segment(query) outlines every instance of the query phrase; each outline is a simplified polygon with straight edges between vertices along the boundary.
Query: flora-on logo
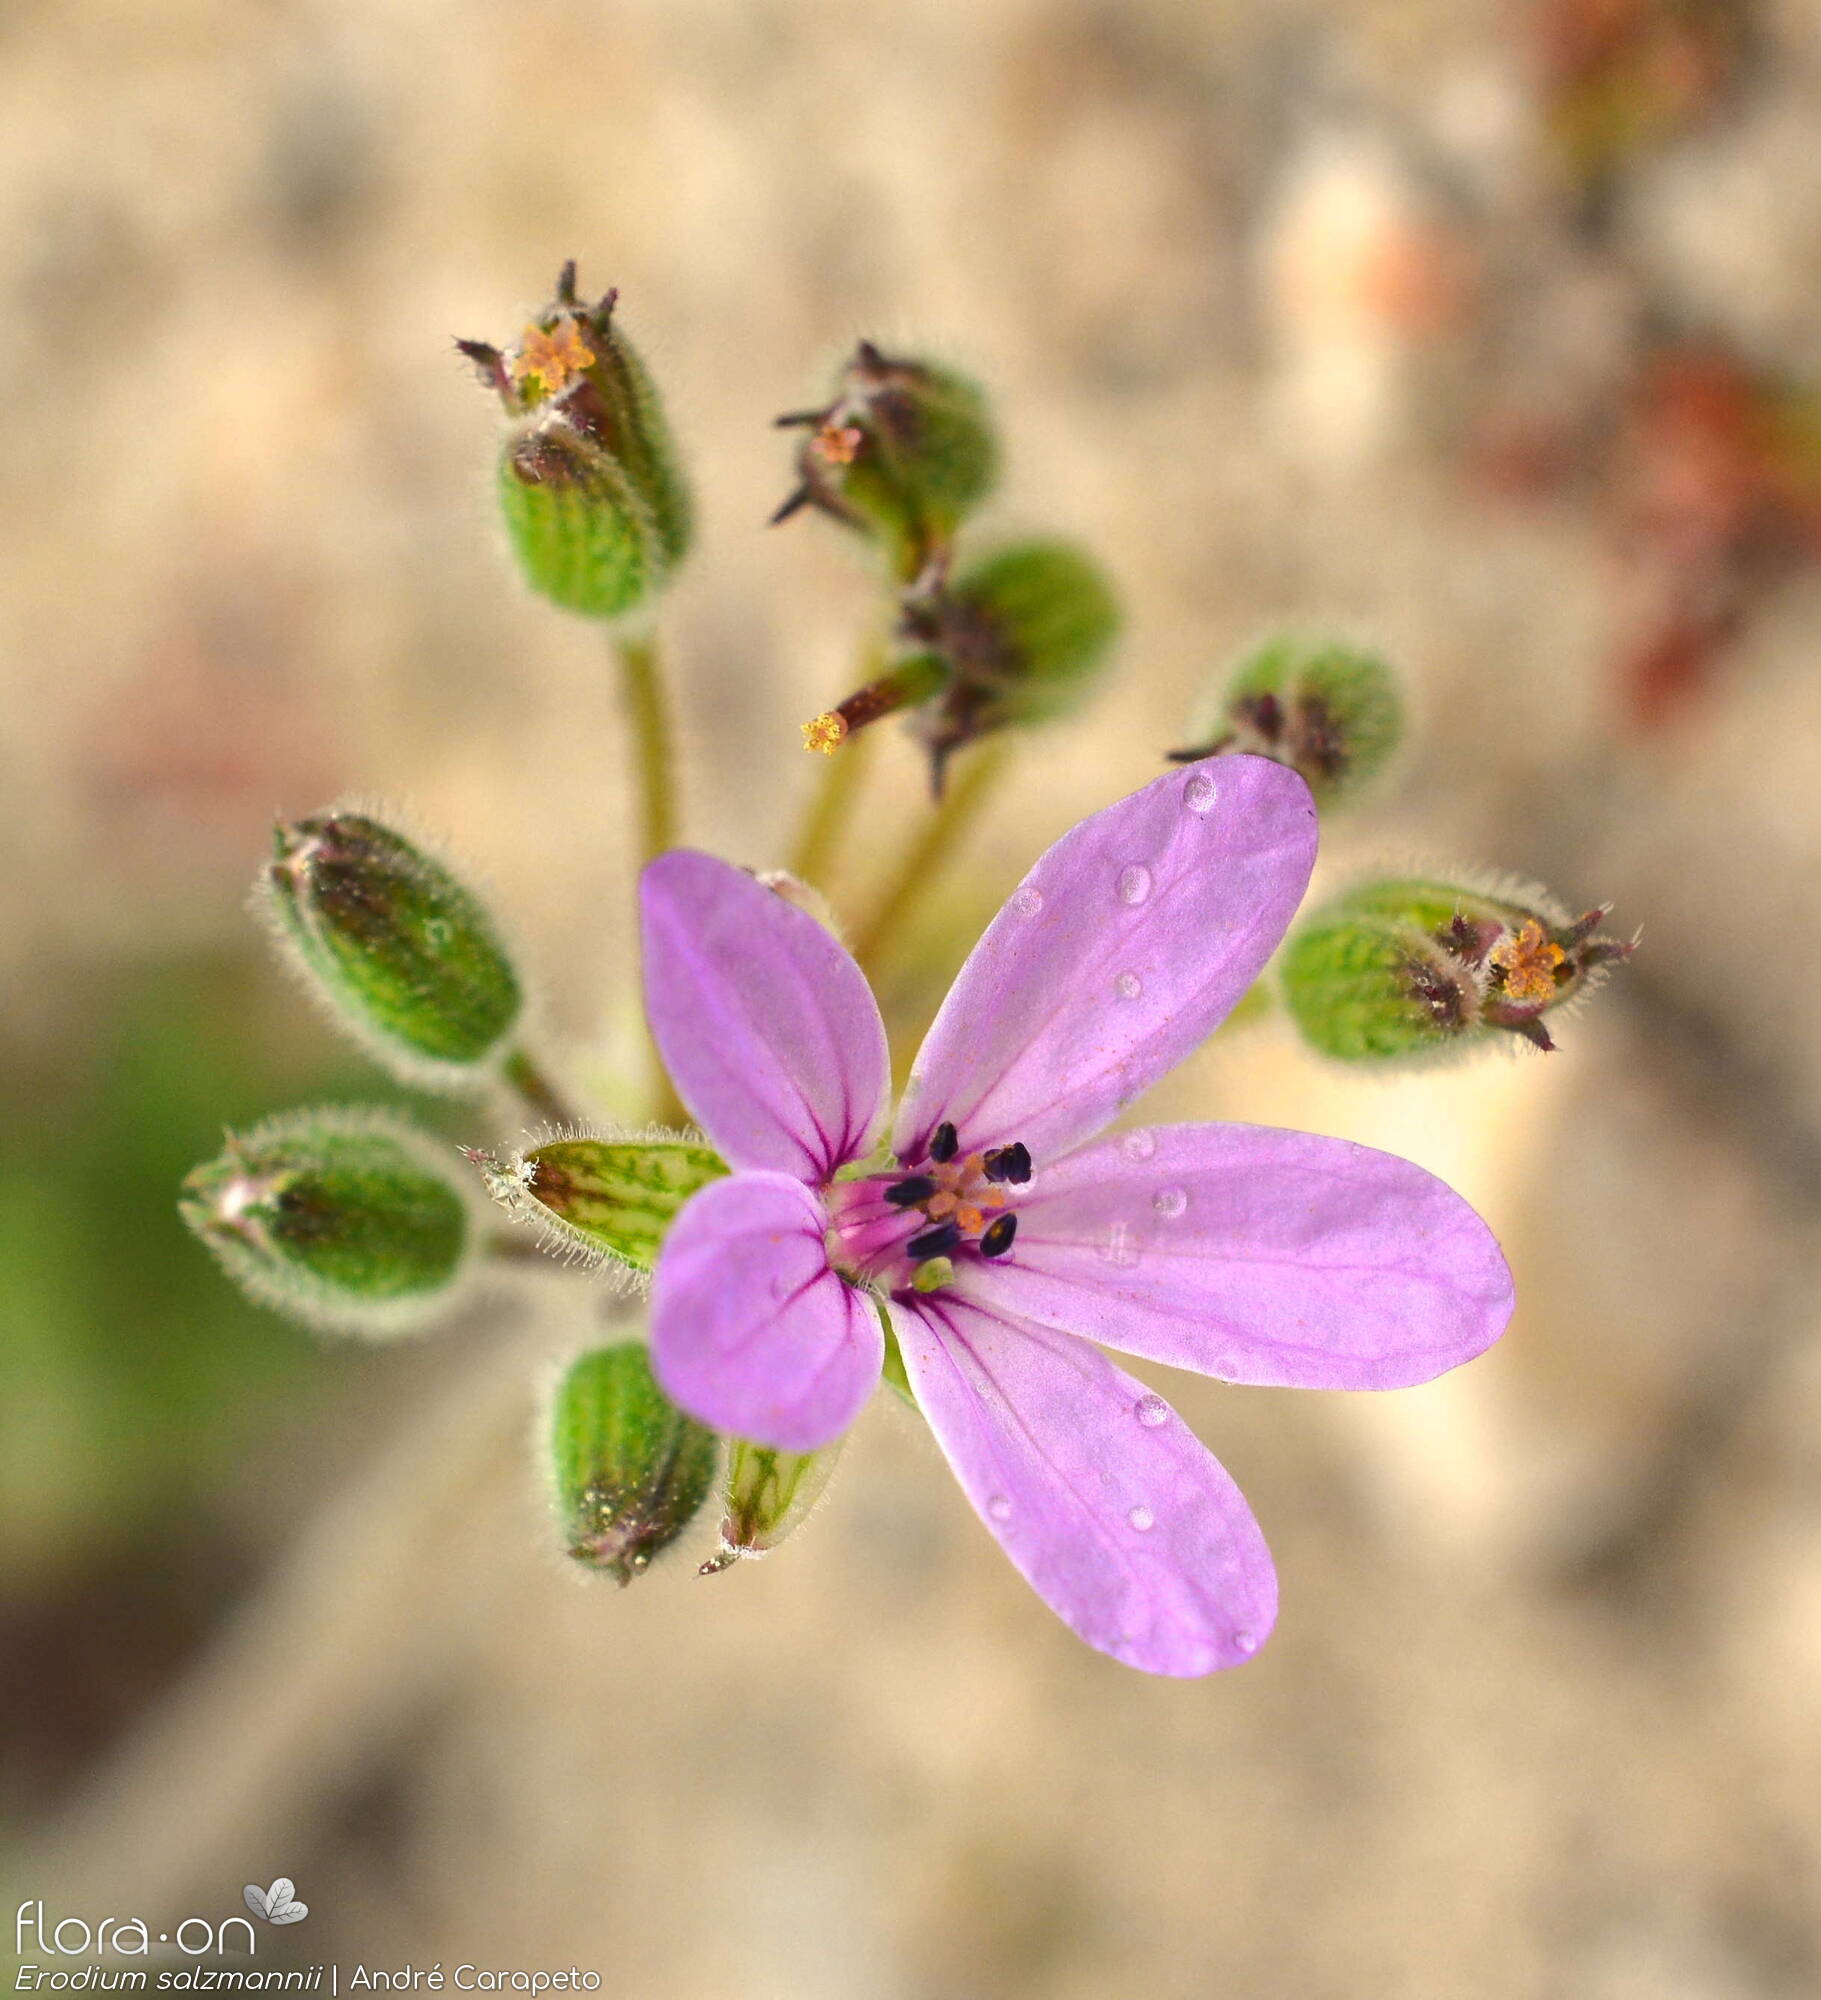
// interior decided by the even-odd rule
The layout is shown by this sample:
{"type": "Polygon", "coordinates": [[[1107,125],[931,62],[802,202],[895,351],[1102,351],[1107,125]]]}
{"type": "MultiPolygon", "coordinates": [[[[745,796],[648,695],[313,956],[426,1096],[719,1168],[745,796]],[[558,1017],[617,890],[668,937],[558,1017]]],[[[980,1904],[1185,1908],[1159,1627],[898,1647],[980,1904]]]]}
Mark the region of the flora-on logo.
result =
{"type": "Polygon", "coordinates": [[[262,1889],[256,1884],[247,1884],[243,1892],[246,1905],[257,1916],[277,1925],[293,1924],[308,1916],[308,1906],[295,1898],[293,1881],[281,1877],[274,1880],[269,1889],[262,1889]]]}

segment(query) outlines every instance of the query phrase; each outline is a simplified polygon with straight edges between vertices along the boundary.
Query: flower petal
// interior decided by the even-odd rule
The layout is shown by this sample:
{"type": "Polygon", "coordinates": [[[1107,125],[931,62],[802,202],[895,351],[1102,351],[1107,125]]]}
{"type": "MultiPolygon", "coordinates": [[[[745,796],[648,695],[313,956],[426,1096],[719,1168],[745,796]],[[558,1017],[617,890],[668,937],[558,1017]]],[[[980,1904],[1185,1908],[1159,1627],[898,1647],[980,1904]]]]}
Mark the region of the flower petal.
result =
{"type": "Polygon", "coordinates": [[[1411,1162],[1346,1141],[1244,1124],[1144,1127],[1092,1145],[1043,1170],[1021,1196],[1014,1252],[999,1262],[962,1267],[967,1293],[1008,1311],[1156,1360],[1244,1384],[1380,1390],[1423,1382],[1479,1354],[1503,1331],[1513,1307],[1512,1277],[1490,1228],[1448,1185],[1411,1162]]]}
{"type": "Polygon", "coordinates": [[[826,1220],[817,1198],[788,1174],[741,1174],[711,1184],[690,1200],[671,1226],[654,1276],[651,1316],[652,1361],[657,1380],[675,1403],[706,1425],[772,1448],[805,1452],[826,1445],[850,1426],[880,1377],[884,1342],[875,1306],[829,1269],[824,1239],[826,1220]]]}
{"type": "Polygon", "coordinates": [[[1171,1409],[1084,1340],[1034,1327],[947,1292],[892,1307],[893,1323],[917,1399],[971,1503],[1032,1587],[1088,1644],[1146,1672],[1190,1678],[1239,1664],[1258,1650],[1276,1618],[1276,1578],[1261,1531],[1232,1479],[1171,1409]]]}
{"type": "Polygon", "coordinates": [[[1126,1104],[1204,1041],[1255,978],[1286,928],[1310,876],[1318,833],[1308,788],[1296,773],[1267,759],[1235,755],[1170,773],[1076,826],[1045,853],[993,922],[961,971],[922,1047],[897,1124],[897,1148],[906,1159],[920,1157],[929,1132],[946,1119],[956,1124],[963,1150],[1021,1140],[1041,1162],[1100,1130],[1126,1104]]]}
{"type": "Polygon", "coordinates": [[[890,1067],[883,1025],[863,975],[842,946],[816,920],[766,889],[744,871],[701,853],[677,849],[654,860],[643,872],[641,892],[646,1007],[658,1048],[683,1100],[719,1150],[735,1168],[781,1171],[815,1182],[873,1148],[884,1117],[890,1067]]]}

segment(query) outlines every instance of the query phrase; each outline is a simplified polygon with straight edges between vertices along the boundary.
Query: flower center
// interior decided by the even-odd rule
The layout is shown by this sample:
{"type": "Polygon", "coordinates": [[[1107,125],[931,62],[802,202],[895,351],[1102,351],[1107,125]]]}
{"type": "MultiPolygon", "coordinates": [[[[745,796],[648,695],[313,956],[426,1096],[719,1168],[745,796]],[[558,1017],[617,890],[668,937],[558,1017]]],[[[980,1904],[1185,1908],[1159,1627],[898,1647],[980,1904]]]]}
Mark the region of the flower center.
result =
{"type": "Polygon", "coordinates": [[[954,1126],[945,1122],[930,1136],[926,1158],[899,1171],[835,1184],[827,1192],[830,1216],[829,1249],[834,1266],[856,1281],[881,1283],[891,1290],[934,1290],[947,1281],[957,1256],[1001,1257],[1011,1249],[1018,1225],[1009,1192],[1030,1182],[1030,1152],[1019,1142],[961,1156],[954,1126]]]}

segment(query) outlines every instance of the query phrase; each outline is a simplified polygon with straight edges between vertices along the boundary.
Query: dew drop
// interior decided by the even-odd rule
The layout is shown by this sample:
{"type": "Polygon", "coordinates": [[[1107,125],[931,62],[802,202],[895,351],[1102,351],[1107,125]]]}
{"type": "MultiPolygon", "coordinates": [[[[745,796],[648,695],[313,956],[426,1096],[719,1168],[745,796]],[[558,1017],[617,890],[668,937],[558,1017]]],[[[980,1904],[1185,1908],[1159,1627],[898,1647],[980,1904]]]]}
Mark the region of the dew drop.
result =
{"type": "Polygon", "coordinates": [[[1157,1428],[1167,1422],[1170,1414],[1169,1405],[1157,1394],[1145,1394],[1132,1405],[1133,1413],[1140,1424],[1147,1428],[1157,1428]]]}
{"type": "Polygon", "coordinates": [[[1152,875],[1144,865],[1134,864],[1124,868],[1118,876],[1116,886],[1119,899],[1128,906],[1136,906],[1146,901],[1152,889],[1152,875]]]}
{"type": "Polygon", "coordinates": [[[1152,1205],[1155,1212],[1165,1218],[1181,1217],[1188,1205],[1188,1196],[1182,1188],[1173,1186],[1158,1190],[1153,1196],[1152,1205]]]}
{"type": "Polygon", "coordinates": [[[1144,1129],[1135,1129],[1124,1134],[1120,1142],[1122,1151],[1127,1160],[1139,1163],[1149,1160],[1156,1152],[1156,1139],[1151,1131],[1144,1129]]]}
{"type": "Polygon", "coordinates": [[[1250,1657],[1258,1651],[1259,1642],[1255,1635],[1248,1631],[1240,1630],[1233,1635],[1233,1646],[1242,1656],[1250,1657]]]}
{"type": "Polygon", "coordinates": [[[995,1495],[988,1499],[986,1510],[990,1518],[997,1522],[1008,1521],[1012,1514],[1013,1510],[1011,1501],[1003,1495],[995,1495]]]}
{"type": "Polygon", "coordinates": [[[1128,1001],[1135,1000],[1141,996],[1143,991],[1143,982],[1137,974],[1130,971],[1124,971],[1117,975],[1114,982],[1116,990],[1120,997],[1128,1001]]]}
{"type": "Polygon", "coordinates": [[[1217,801],[1218,791],[1214,779],[1205,772],[1195,772],[1190,775],[1184,788],[1184,804],[1190,810],[1199,814],[1205,814],[1211,810],[1217,801]]]}
{"type": "Polygon", "coordinates": [[[1127,1516],[1129,1524],[1136,1532],[1147,1532],[1155,1525],[1155,1516],[1149,1508],[1139,1504],[1130,1509],[1127,1516]]]}
{"type": "Polygon", "coordinates": [[[1043,907],[1043,895],[1036,887],[1026,884],[1016,891],[1012,899],[1013,906],[1020,915],[1028,918],[1037,915],[1043,907]]]}

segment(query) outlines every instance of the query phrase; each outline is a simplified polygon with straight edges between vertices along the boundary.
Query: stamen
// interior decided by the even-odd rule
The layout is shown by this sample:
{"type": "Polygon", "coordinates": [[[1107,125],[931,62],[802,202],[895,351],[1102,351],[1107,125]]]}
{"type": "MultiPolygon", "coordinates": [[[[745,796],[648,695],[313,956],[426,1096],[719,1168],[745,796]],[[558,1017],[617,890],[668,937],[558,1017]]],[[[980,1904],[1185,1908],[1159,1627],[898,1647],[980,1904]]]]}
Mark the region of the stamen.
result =
{"type": "Polygon", "coordinates": [[[984,1157],[983,1172],[990,1182],[1023,1185],[1030,1180],[1032,1169],[1031,1156],[1023,1143],[1016,1142],[1010,1145],[989,1150],[984,1157]]]}
{"type": "Polygon", "coordinates": [[[905,1253],[913,1262],[921,1262],[933,1257],[943,1255],[958,1246],[961,1241],[961,1231],[954,1222],[943,1222],[912,1237],[905,1246],[905,1253]]]}
{"type": "Polygon", "coordinates": [[[997,1217],[981,1237],[979,1246],[983,1257],[996,1258],[1005,1254],[1011,1248],[1016,1231],[1018,1219],[1016,1213],[1006,1213],[997,1217]]]}
{"type": "Polygon", "coordinates": [[[930,1159],[938,1163],[947,1163],[954,1158],[958,1150],[958,1134],[953,1122],[943,1121],[930,1136],[927,1149],[930,1159]]]}
{"type": "Polygon", "coordinates": [[[884,1190],[883,1199],[895,1207],[913,1207],[921,1204],[937,1193],[937,1183],[931,1176],[915,1175],[902,1180],[884,1190]]]}

